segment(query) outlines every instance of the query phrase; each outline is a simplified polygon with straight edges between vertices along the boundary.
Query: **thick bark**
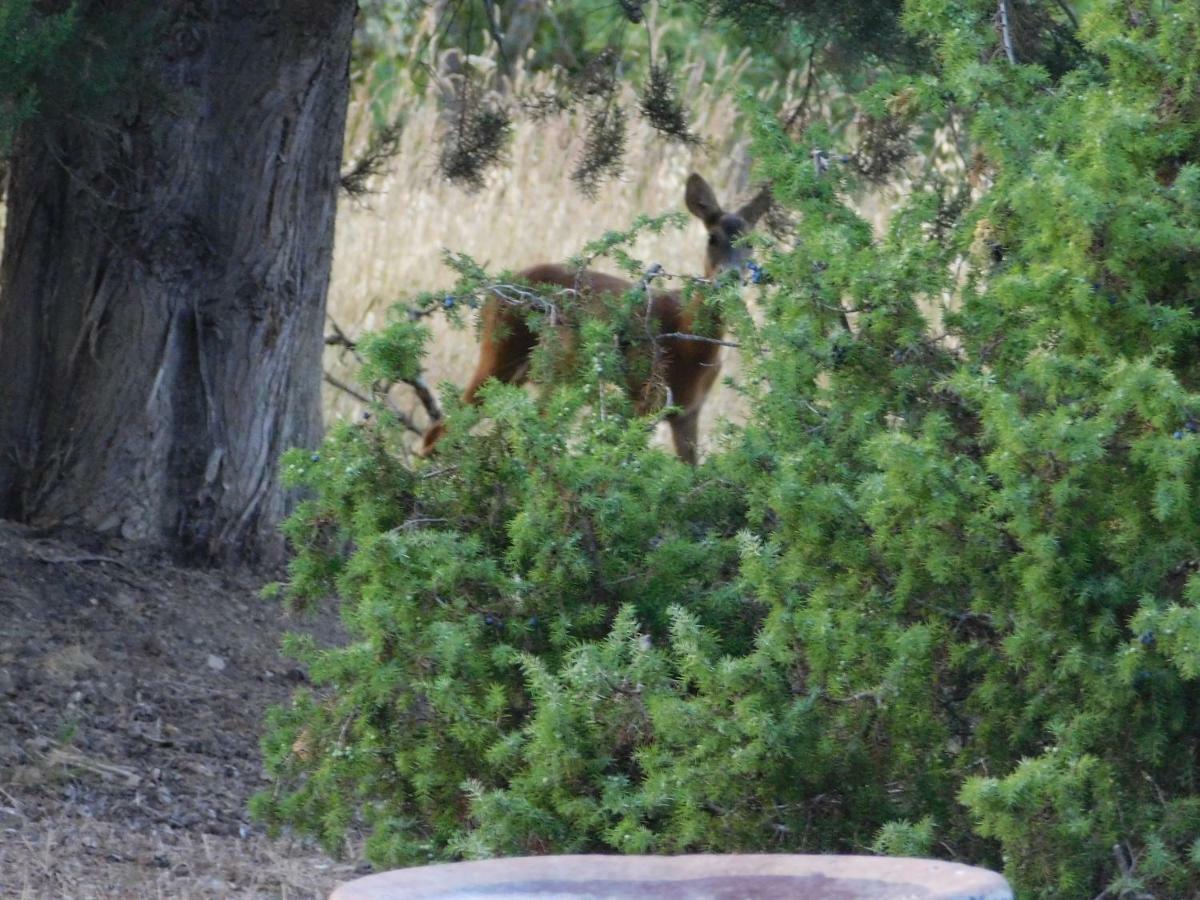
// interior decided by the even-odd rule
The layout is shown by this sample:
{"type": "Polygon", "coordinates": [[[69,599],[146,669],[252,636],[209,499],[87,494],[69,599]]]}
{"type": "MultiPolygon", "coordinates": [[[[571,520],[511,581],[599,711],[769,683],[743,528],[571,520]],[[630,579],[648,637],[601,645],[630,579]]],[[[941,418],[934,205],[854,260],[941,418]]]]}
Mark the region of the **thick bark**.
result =
{"type": "Polygon", "coordinates": [[[0,515],[36,524],[68,524],[167,546],[187,557],[217,561],[274,556],[281,549],[276,527],[288,505],[277,476],[278,456],[291,446],[314,446],[320,435],[320,356],[346,105],[354,0],[207,0],[168,0],[167,25],[144,64],[148,85],[111,128],[81,111],[28,125],[19,136],[12,165],[0,293],[0,515]]]}

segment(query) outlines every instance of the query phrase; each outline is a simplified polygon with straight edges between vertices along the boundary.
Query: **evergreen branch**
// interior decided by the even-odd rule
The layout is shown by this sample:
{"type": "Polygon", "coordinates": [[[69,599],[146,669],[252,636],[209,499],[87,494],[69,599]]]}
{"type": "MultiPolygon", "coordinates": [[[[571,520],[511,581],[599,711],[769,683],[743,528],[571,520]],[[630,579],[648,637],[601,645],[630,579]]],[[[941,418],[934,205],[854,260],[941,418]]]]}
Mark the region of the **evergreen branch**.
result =
{"type": "Polygon", "coordinates": [[[371,179],[383,173],[389,161],[398,154],[403,130],[402,120],[397,118],[372,137],[366,149],[340,177],[339,182],[341,189],[353,198],[360,198],[371,192],[367,185],[371,179]]]}

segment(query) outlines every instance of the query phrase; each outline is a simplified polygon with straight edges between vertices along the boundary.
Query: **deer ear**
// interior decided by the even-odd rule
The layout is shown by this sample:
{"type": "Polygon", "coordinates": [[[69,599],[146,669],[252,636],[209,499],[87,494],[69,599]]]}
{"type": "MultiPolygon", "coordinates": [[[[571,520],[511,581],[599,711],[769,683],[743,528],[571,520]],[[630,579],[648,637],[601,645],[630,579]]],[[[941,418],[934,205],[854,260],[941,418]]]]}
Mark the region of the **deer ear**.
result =
{"type": "Polygon", "coordinates": [[[714,225],[720,218],[722,214],[721,207],[708,183],[699,174],[691,173],[687,179],[685,195],[685,200],[688,210],[708,226],[714,225]]]}
{"type": "Polygon", "coordinates": [[[770,185],[768,184],[763,186],[757,194],[737,211],[737,215],[744,219],[751,226],[755,225],[758,220],[769,211],[773,202],[770,185]]]}

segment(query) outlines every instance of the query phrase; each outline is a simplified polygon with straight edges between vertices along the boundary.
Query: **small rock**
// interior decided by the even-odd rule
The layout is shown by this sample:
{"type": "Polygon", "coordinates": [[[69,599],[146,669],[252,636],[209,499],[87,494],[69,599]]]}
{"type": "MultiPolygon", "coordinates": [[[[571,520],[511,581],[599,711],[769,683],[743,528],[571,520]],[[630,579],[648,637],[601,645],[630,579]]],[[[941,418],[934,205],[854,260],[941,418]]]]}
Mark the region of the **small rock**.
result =
{"type": "Polygon", "coordinates": [[[75,644],[60,648],[45,655],[41,661],[41,668],[55,681],[61,683],[72,683],[83,673],[101,668],[98,660],[83,646],[75,644]]]}
{"type": "Polygon", "coordinates": [[[0,668],[0,695],[11,695],[16,693],[16,686],[13,677],[7,668],[0,668]]]}
{"type": "Polygon", "coordinates": [[[156,634],[150,633],[142,640],[142,649],[148,655],[154,657],[159,657],[165,654],[166,650],[166,646],[160,637],[156,634]]]}
{"type": "Polygon", "coordinates": [[[227,665],[226,661],[221,657],[210,653],[207,657],[207,666],[211,669],[218,672],[224,671],[227,665]]]}

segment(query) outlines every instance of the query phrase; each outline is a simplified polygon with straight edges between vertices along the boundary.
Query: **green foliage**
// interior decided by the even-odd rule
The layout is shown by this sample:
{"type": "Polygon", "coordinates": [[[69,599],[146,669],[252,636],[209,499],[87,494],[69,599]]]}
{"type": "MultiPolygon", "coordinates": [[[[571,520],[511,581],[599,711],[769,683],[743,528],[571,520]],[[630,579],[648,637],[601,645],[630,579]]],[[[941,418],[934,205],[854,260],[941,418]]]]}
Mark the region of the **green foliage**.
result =
{"type": "Polygon", "coordinates": [[[147,52],[160,47],[170,24],[162,10],[143,0],[118,7],[96,0],[76,0],[70,3],[45,4],[27,0],[6,0],[0,6],[0,158],[9,154],[19,126],[28,122],[63,125],[108,137],[115,134],[138,102],[167,102],[161,87],[143,65],[147,52]]]}
{"type": "MultiPolygon", "coordinates": [[[[577,330],[573,367],[541,366],[541,394],[492,385],[479,409],[452,405],[449,434],[432,461],[409,465],[388,417],[334,432],[318,460],[295,455],[289,465],[312,498],[288,526],[299,551],[286,591],[297,600],[339,594],[354,642],[342,649],[296,645],[321,689],[274,713],[266,757],[280,790],[257,801],[259,814],[337,842],[350,821],[362,819],[380,865],[531,852],[827,851],[941,854],[1004,869],[1022,896],[1193,895],[1200,889],[1200,807],[1194,763],[1200,744],[1200,366],[1196,316],[1200,283],[1200,8],[1182,3],[1081,3],[1079,30],[1056,45],[1067,12],[1014,1],[1013,63],[988,1],[908,0],[902,21],[937,57],[929,71],[883,80],[855,102],[864,115],[901,114],[916,146],[949,121],[962,136],[960,171],[918,173],[909,196],[880,236],[844,202],[869,167],[855,165],[834,131],[815,124],[794,144],[764,111],[756,115],[758,165],[801,224],[795,244],[764,248],[759,259],[771,277],[752,319],[731,285],[701,301],[721,311],[741,347],[751,417],[693,470],[653,447],[620,386],[627,377],[618,335],[636,336],[637,288],[577,330]],[[921,307],[942,304],[933,329],[921,307]]],[[[501,283],[461,260],[459,298],[501,283]]],[[[600,241],[587,257],[626,246],[619,234],[600,241]]],[[[549,327],[546,305],[529,304],[537,328],[549,327]]]]}
{"type": "Polygon", "coordinates": [[[903,0],[862,0],[856,3],[815,3],[810,0],[690,0],[691,4],[714,18],[731,22],[755,45],[783,55],[788,51],[779,45],[789,43],[834,49],[824,64],[829,67],[850,71],[867,61],[884,60],[908,63],[915,57],[916,49],[910,37],[901,27],[900,16],[903,0]],[[781,25],[786,40],[780,42],[781,25]]]}
{"type": "Polygon", "coordinates": [[[1103,869],[1115,840],[1120,839],[1115,791],[1116,773],[1097,758],[1087,755],[1069,755],[1051,751],[1035,759],[1022,760],[1007,778],[974,778],[967,783],[961,798],[978,816],[978,832],[999,839],[1009,852],[1021,860],[1021,880],[1028,886],[1036,885],[1043,896],[1075,897],[1092,894],[1096,871],[1103,869]]]}
{"type": "Polygon", "coordinates": [[[37,111],[39,100],[38,82],[46,70],[54,64],[64,44],[72,38],[79,23],[75,5],[58,14],[45,14],[35,8],[33,0],[7,0],[0,8],[0,155],[7,154],[17,127],[37,111]]]}
{"type": "Polygon", "coordinates": [[[909,857],[928,857],[932,854],[935,829],[933,820],[928,817],[914,824],[903,820],[889,822],[880,830],[871,848],[876,854],[909,857]]]}

